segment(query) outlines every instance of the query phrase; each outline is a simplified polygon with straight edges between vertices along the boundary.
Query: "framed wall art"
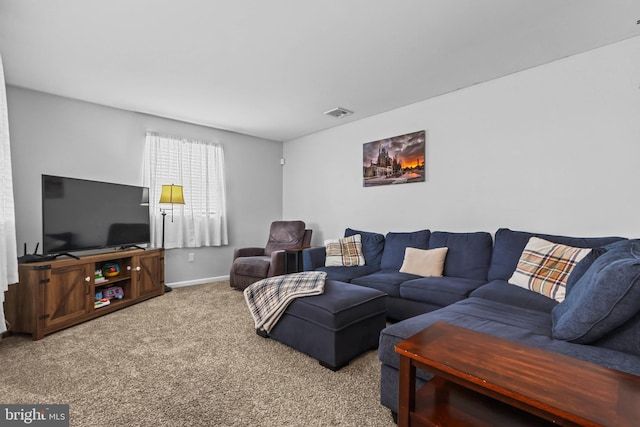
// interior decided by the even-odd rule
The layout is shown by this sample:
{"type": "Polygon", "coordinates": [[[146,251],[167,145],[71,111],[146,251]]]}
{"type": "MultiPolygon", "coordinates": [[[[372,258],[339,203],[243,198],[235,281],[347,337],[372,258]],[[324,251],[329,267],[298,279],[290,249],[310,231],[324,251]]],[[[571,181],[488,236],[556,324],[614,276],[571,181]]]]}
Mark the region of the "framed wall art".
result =
{"type": "Polygon", "coordinates": [[[424,182],[426,174],[425,158],[426,154],[426,132],[423,130],[407,134],[379,140],[363,144],[363,186],[367,187],[394,184],[399,184],[419,182],[424,182]]]}

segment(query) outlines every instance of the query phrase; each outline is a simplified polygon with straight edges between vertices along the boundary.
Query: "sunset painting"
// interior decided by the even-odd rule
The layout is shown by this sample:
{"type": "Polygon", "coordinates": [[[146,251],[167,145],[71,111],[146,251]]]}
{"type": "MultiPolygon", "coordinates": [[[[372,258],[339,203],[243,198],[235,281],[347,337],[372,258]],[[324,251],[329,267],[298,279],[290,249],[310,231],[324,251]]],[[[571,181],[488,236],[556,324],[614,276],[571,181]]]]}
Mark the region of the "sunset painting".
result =
{"type": "Polygon", "coordinates": [[[425,162],[425,136],[426,132],[424,130],[371,142],[363,144],[363,187],[418,182],[424,182],[426,169],[425,162]]]}

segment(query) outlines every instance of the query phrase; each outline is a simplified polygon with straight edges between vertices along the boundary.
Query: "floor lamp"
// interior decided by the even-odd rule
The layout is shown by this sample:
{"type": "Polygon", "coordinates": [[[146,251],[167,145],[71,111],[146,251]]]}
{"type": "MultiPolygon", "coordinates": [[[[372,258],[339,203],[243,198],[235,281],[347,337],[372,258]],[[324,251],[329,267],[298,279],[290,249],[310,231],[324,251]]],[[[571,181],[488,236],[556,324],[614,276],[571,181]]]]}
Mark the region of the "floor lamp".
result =
{"type": "MultiPolygon", "coordinates": [[[[173,222],[173,204],[185,204],[183,196],[183,187],[178,185],[170,184],[172,185],[162,185],[161,195],[159,202],[161,204],[171,204],[171,222],[173,222]]],[[[162,221],[162,247],[164,250],[165,244],[165,219],[167,214],[165,209],[161,209],[162,221]]],[[[173,290],[165,284],[165,293],[173,290]]]]}

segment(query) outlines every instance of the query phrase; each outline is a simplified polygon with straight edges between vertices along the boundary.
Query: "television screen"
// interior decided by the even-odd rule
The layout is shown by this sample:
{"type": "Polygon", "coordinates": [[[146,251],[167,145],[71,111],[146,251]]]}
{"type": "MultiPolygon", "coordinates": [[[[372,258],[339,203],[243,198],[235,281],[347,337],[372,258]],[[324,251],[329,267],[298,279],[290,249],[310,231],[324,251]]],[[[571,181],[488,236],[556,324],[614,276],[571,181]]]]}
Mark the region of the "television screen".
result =
{"type": "Polygon", "coordinates": [[[150,233],[148,205],[143,204],[143,191],[149,191],[142,187],[47,175],[42,175],[43,247],[43,254],[53,254],[80,250],[113,247],[123,247],[150,242],[150,233]]]}

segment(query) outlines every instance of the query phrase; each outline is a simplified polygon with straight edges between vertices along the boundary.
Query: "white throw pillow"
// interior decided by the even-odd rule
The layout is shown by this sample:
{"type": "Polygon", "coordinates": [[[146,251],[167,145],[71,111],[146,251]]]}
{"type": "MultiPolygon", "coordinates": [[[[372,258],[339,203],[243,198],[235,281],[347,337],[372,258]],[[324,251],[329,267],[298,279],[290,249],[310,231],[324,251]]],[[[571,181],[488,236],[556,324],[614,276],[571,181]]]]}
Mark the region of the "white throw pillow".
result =
{"type": "Polygon", "coordinates": [[[400,272],[423,276],[424,277],[441,277],[443,274],[445,260],[448,249],[447,247],[431,249],[426,250],[422,249],[407,247],[405,251],[404,261],[400,269],[400,272]]]}

